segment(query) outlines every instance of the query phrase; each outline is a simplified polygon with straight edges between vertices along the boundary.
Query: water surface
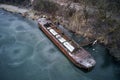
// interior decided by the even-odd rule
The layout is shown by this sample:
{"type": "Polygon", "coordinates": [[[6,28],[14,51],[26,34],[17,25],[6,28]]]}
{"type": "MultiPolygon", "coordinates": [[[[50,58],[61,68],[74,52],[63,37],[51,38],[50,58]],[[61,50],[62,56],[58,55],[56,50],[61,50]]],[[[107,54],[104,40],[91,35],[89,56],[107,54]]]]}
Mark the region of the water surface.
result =
{"type": "Polygon", "coordinates": [[[107,51],[104,46],[100,45],[90,46],[86,46],[85,49],[87,50],[94,56],[97,63],[94,69],[89,72],[85,72],[80,69],[79,69],[73,65],[53,43],[44,35],[42,31],[39,30],[36,22],[31,20],[26,19],[20,16],[21,15],[14,14],[1,10],[0,11],[0,80],[107,80],[105,79],[112,80],[120,80],[120,67],[119,63],[117,63],[109,56],[107,51]]]}

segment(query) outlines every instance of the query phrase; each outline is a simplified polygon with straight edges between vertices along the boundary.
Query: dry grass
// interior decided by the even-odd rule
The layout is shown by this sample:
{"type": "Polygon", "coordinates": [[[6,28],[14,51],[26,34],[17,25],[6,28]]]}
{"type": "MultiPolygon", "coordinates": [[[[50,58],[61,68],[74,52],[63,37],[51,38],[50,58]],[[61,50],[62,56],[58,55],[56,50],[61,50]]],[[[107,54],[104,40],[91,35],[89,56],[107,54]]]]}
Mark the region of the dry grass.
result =
{"type": "Polygon", "coordinates": [[[33,4],[31,5],[33,5],[33,9],[38,11],[42,11],[48,13],[55,14],[58,9],[58,5],[53,2],[49,0],[34,0],[33,4]]]}

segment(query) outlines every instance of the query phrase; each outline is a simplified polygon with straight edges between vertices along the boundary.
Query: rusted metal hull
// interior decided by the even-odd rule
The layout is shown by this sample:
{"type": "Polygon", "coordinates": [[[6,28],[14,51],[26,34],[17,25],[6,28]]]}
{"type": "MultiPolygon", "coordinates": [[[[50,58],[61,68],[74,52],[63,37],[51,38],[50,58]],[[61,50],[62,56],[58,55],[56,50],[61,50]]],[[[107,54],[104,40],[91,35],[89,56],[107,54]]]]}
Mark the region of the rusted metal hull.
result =
{"type": "Polygon", "coordinates": [[[89,69],[93,67],[87,68],[86,66],[79,64],[71,55],[70,57],[68,50],[67,52],[67,48],[66,50],[63,45],[49,32],[44,26],[38,23],[39,27],[46,35],[55,45],[59,48],[70,61],[76,66],[80,68],[89,69]]]}

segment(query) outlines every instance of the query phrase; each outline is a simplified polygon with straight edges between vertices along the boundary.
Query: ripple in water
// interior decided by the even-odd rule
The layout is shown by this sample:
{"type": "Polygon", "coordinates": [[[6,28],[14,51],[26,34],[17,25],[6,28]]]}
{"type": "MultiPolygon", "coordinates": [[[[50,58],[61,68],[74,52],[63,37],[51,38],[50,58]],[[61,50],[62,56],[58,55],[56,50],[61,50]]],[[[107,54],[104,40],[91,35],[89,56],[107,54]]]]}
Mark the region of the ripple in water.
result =
{"type": "Polygon", "coordinates": [[[105,47],[99,46],[90,47],[85,48],[95,57],[97,63],[95,67],[91,72],[85,73],[71,64],[68,60],[52,43],[37,27],[36,24],[22,17],[3,11],[0,11],[0,13],[4,12],[3,13],[5,14],[0,14],[0,21],[5,21],[3,22],[7,24],[5,25],[1,23],[0,24],[0,74],[0,80],[107,80],[105,79],[114,80],[118,80],[120,79],[119,74],[120,76],[120,69],[119,65],[113,64],[111,59],[109,60],[110,57],[107,55],[105,55],[106,53],[105,49],[102,49],[105,47]],[[6,25],[10,22],[8,21],[11,20],[10,25],[6,25]],[[8,27],[3,27],[6,26],[8,27]],[[92,50],[95,49],[94,51],[92,50]]]}
{"type": "Polygon", "coordinates": [[[7,20],[10,22],[12,22],[16,20],[15,18],[11,18],[7,20]]]}
{"type": "Polygon", "coordinates": [[[16,20],[12,22],[11,23],[10,28],[17,32],[22,32],[23,30],[23,32],[27,31],[31,31],[35,28],[32,28],[35,26],[32,26],[27,23],[23,21],[16,20]]]}
{"type": "Polygon", "coordinates": [[[4,62],[3,60],[4,64],[6,64],[14,66],[19,66],[15,64],[19,64],[19,65],[28,59],[33,55],[33,48],[31,46],[21,43],[15,43],[15,44],[4,47],[4,48],[3,52],[5,53],[1,54],[1,58],[5,59],[4,60],[4,62]]]}
{"type": "Polygon", "coordinates": [[[0,47],[10,45],[16,42],[16,40],[14,36],[11,34],[13,33],[7,32],[9,30],[0,28],[0,47]]]}
{"type": "Polygon", "coordinates": [[[25,29],[22,25],[18,25],[16,28],[17,31],[24,31],[25,29]]]}
{"type": "Polygon", "coordinates": [[[3,34],[0,34],[0,39],[3,39],[3,34]]]}

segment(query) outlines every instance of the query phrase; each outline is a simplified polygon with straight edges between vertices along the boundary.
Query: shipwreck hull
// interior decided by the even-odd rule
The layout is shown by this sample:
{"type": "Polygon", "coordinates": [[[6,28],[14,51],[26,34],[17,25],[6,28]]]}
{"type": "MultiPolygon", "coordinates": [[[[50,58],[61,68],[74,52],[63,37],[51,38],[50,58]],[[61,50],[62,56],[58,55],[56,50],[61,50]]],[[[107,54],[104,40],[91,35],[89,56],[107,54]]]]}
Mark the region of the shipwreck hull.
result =
{"type": "MultiPolygon", "coordinates": [[[[54,44],[58,47],[69,60],[76,66],[80,68],[86,69],[90,69],[94,67],[95,63],[95,61],[93,65],[89,67],[85,65],[83,65],[87,63],[82,64],[76,59],[78,58],[82,56],[81,55],[82,55],[83,56],[89,56],[89,53],[81,47],[81,50],[78,50],[82,52],[82,54],[80,52],[78,55],[78,57],[77,58],[75,57],[77,56],[73,55],[74,51],[70,52],[63,44],[65,42],[61,43],[57,38],[56,40],[56,35],[53,35],[56,33],[52,34],[51,34],[50,30],[43,25],[43,24],[38,22],[39,27],[46,35],[54,44]],[[86,54],[83,54],[84,52],[86,54]],[[81,54],[80,56],[79,54],[81,54]]],[[[56,25],[54,25],[53,24],[51,25],[55,27],[50,27],[51,29],[55,30],[58,28],[54,26],[56,25]]],[[[67,38],[67,36],[63,36],[63,38],[66,37],[67,38]]],[[[85,60],[83,59],[81,58],[81,60],[85,60]]],[[[67,43],[68,41],[66,38],[67,43]]],[[[61,33],[58,34],[61,35],[61,33]]],[[[74,44],[76,44],[75,42],[74,44]]],[[[94,58],[90,58],[92,59],[94,58]]],[[[60,32],[61,32],[61,31],[60,30],[60,32]]],[[[93,61],[94,61],[95,60],[93,60],[93,61]]]]}

